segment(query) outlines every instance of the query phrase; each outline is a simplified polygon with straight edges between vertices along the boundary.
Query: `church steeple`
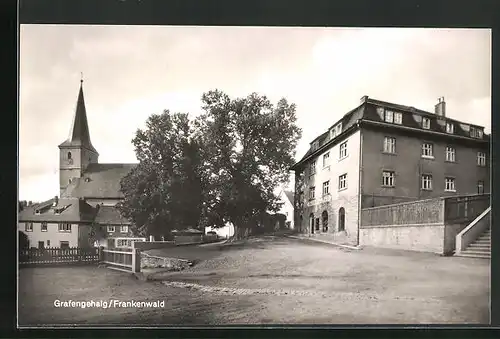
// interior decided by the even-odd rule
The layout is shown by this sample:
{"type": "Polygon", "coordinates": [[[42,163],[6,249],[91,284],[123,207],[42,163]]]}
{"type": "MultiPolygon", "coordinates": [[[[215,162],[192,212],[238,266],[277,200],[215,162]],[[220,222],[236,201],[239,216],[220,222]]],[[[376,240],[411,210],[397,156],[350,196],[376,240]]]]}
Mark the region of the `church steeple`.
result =
{"type": "Polygon", "coordinates": [[[83,79],[81,79],[77,103],[68,139],[59,145],[60,152],[60,192],[62,197],[68,186],[76,179],[82,177],[89,164],[94,163],[98,163],[99,154],[91,143],[83,90],[83,79]]]}
{"type": "Polygon", "coordinates": [[[68,139],[59,146],[80,146],[86,148],[91,151],[97,153],[91,142],[87,117],[84,97],[83,88],[83,77],[80,81],[80,86],[75,113],[72,124],[70,129],[70,133],[68,139]]]}

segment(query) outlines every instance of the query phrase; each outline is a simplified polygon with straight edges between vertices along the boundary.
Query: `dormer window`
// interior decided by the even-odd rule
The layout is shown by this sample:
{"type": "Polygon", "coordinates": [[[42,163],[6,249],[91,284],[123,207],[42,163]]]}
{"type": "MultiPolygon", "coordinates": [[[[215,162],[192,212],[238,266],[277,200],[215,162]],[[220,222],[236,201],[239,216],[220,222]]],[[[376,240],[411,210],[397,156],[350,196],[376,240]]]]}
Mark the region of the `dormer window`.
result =
{"type": "Polygon", "coordinates": [[[471,126],[470,129],[470,136],[473,138],[483,138],[483,131],[481,129],[474,127],[471,126]]]}
{"type": "Polygon", "coordinates": [[[384,120],[386,122],[393,123],[394,121],[394,112],[392,111],[387,110],[385,111],[384,120]]]}
{"type": "Polygon", "coordinates": [[[70,185],[72,183],[72,179],[69,179],[68,182],[70,185]]]}
{"type": "Polygon", "coordinates": [[[446,125],[446,133],[453,134],[454,132],[454,125],[451,123],[447,122],[446,125]]]}
{"type": "Polygon", "coordinates": [[[35,210],[35,214],[38,215],[40,215],[40,210],[36,209],[38,210],[35,210]]]}
{"type": "Polygon", "coordinates": [[[86,183],[90,182],[90,178],[86,177],[88,178],[85,178],[85,182],[88,182],[86,183]]]}
{"type": "Polygon", "coordinates": [[[402,124],[402,113],[398,112],[395,112],[394,115],[394,123],[397,124],[402,124]]]}
{"type": "Polygon", "coordinates": [[[342,132],[342,123],[339,123],[335,128],[335,133],[336,135],[340,135],[342,132]]]}
{"type": "Polygon", "coordinates": [[[422,120],[422,128],[425,129],[430,129],[430,119],[425,117],[423,117],[422,120]]]}

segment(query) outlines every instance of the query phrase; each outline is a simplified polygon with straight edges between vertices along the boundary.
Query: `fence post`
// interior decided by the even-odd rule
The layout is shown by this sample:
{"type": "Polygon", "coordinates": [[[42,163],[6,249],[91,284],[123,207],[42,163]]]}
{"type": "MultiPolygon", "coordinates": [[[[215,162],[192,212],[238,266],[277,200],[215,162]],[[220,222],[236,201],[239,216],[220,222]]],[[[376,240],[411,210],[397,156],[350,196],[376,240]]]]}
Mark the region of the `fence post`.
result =
{"type": "Polygon", "coordinates": [[[104,248],[103,246],[99,246],[98,251],[98,262],[100,263],[104,261],[104,248]]]}
{"type": "Polygon", "coordinates": [[[134,273],[138,273],[140,272],[141,264],[141,251],[138,249],[133,248],[132,251],[132,272],[134,273]]]}

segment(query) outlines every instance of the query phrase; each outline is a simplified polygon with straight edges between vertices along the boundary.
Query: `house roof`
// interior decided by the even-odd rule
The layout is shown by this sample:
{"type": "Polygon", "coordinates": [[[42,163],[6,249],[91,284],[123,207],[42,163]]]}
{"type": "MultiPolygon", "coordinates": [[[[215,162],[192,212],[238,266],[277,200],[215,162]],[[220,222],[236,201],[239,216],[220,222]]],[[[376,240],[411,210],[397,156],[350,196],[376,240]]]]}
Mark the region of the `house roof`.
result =
{"type": "Polygon", "coordinates": [[[63,194],[64,197],[93,198],[123,198],[120,182],[122,178],[128,174],[138,164],[120,164],[122,163],[109,164],[91,163],[85,170],[81,178],[75,178],[68,186],[63,194]]]}
{"type": "Polygon", "coordinates": [[[294,202],[294,192],[292,191],[284,190],[283,192],[286,197],[290,202],[293,206],[294,202]]]}
{"type": "Polygon", "coordinates": [[[70,198],[57,199],[57,203],[54,207],[53,205],[56,200],[55,198],[42,203],[27,207],[19,213],[19,222],[26,222],[30,221],[39,222],[90,222],[93,220],[95,213],[95,208],[80,199],[70,198]]]}
{"type": "Polygon", "coordinates": [[[127,219],[122,216],[117,208],[113,206],[100,206],[97,210],[97,214],[95,218],[95,223],[112,225],[128,225],[131,223],[127,219]]]}
{"type": "Polygon", "coordinates": [[[345,138],[344,131],[356,129],[358,122],[371,121],[383,124],[397,128],[409,127],[421,130],[422,133],[429,133],[436,132],[446,136],[446,123],[449,122],[454,125],[454,134],[447,134],[450,138],[457,137],[467,138],[476,142],[488,142],[491,137],[483,132],[483,139],[470,138],[470,134],[469,127],[474,127],[483,130],[482,126],[460,121],[446,117],[436,115],[436,114],[411,107],[368,98],[363,103],[346,114],[332,126],[342,123],[342,133],[331,140],[328,132],[323,133],[313,140],[312,144],[317,141],[320,143],[318,148],[310,147],[304,156],[295,164],[290,168],[293,170],[299,167],[315,154],[322,152],[327,144],[331,145],[337,143],[345,138]],[[385,122],[382,115],[377,112],[377,108],[381,108],[393,110],[402,113],[402,124],[398,125],[385,122]],[[417,120],[421,117],[425,117],[430,119],[430,128],[425,130],[421,128],[420,122],[417,120]]]}
{"type": "Polygon", "coordinates": [[[98,154],[98,153],[91,143],[89,130],[85,104],[83,90],[83,79],[80,85],[80,87],[75,113],[71,127],[68,139],[58,146],[61,148],[66,147],[84,147],[98,154]]]}

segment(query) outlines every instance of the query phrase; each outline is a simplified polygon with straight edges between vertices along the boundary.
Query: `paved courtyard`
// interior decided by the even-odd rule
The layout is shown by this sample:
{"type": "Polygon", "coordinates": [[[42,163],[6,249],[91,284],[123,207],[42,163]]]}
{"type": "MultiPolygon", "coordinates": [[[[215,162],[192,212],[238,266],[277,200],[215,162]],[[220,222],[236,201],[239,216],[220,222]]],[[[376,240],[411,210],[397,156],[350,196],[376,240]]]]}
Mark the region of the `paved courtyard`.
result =
{"type": "Polygon", "coordinates": [[[153,255],[173,256],[200,260],[197,265],[183,272],[156,274],[153,282],[142,282],[126,274],[103,268],[92,267],[24,268],[20,270],[19,321],[21,325],[50,324],[143,324],[176,325],[273,324],[384,324],[489,323],[489,260],[438,256],[433,254],[376,249],[346,250],[327,245],[306,243],[288,238],[262,237],[244,244],[224,247],[215,246],[149,251],[153,255]],[[66,300],[107,300],[166,301],[163,308],[86,308],[55,308],[55,299],[66,300]]]}

